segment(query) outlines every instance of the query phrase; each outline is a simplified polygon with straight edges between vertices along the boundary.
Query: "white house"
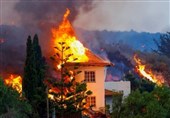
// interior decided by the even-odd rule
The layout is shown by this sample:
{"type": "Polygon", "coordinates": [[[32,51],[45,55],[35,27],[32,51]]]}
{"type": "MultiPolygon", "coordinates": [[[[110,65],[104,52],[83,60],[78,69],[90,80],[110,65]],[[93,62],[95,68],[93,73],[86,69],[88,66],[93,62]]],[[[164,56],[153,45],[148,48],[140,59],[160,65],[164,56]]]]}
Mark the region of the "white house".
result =
{"type": "Polygon", "coordinates": [[[130,81],[116,81],[114,82],[105,82],[105,90],[106,94],[105,95],[106,105],[109,105],[110,107],[110,111],[112,111],[112,96],[114,92],[113,91],[119,92],[122,91],[123,93],[123,97],[125,97],[129,95],[131,91],[131,86],[130,88],[131,84],[130,86],[130,81]]]}
{"type": "Polygon", "coordinates": [[[89,106],[94,105],[93,110],[99,110],[99,108],[104,107],[105,107],[105,88],[104,84],[106,75],[106,67],[111,65],[111,63],[107,61],[104,60],[93,53],[89,50],[87,50],[86,53],[89,59],[88,62],[80,62],[79,64],[79,68],[78,68],[81,72],[80,74],[76,75],[76,81],[80,81],[78,82],[85,81],[87,84],[87,89],[92,91],[92,95],[89,96],[86,101],[89,106]]]}

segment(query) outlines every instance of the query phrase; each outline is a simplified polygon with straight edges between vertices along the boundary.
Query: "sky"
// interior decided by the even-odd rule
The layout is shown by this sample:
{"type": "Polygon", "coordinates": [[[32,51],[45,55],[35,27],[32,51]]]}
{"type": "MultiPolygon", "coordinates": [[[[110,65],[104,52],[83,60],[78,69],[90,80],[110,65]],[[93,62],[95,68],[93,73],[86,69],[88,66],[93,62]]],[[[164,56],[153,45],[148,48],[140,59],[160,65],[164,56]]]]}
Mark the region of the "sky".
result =
{"type": "MultiPolygon", "coordinates": [[[[75,20],[72,22],[74,26],[88,30],[98,30],[119,31],[125,31],[134,30],[140,32],[144,31],[147,32],[163,32],[170,31],[170,0],[95,0],[91,3],[93,4],[93,8],[87,12],[86,10],[86,12],[80,8],[79,7],[79,12],[75,20]]],[[[21,25],[21,21],[22,17],[19,13],[21,11],[18,11],[14,8],[17,3],[20,0],[0,0],[0,24],[16,25],[19,26],[21,25]]],[[[29,2],[29,0],[23,0],[23,2],[29,2]]]]}

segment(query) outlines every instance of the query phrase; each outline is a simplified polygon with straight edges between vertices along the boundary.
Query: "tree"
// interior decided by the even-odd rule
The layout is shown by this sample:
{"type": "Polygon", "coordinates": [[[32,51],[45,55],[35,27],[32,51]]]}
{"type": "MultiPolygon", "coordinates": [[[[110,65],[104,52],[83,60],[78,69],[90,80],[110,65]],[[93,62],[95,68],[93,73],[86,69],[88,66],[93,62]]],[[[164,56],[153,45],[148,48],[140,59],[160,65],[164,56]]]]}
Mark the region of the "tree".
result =
{"type": "MultiPolygon", "coordinates": [[[[75,77],[76,75],[80,73],[81,72],[76,69],[78,69],[77,65],[74,66],[72,71],[71,67],[68,67],[68,62],[69,58],[74,54],[70,54],[66,55],[65,52],[66,50],[67,52],[70,48],[66,46],[64,42],[59,42],[59,45],[62,47],[55,47],[57,51],[57,53],[53,56],[51,58],[55,63],[56,66],[56,62],[62,68],[58,69],[57,67],[56,71],[58,70],[59,74],[60,73],[57,79],[54,79],[54,78],[49,81],[49,85],[51,86],[49,91],[52,96],[51,101],[52,101],[55,108],[56,108],[56,113],[60,116],[58,117],[63,117],[68,114],[75,113],[79,113],[84,110],[85,100],[89,94],[90,95],[92,92],[88,90],[85,82],[76,82],[75,77]]],[[[74,61],[76,60],[75,58],[74,61]]]]}
{"type": "Polygon", "coordinates": [[[122,105],[123,96],[123,92],[114,92],[112,99],[112,118],[120,118],[121,111],[122,105]]]}
{"type": "Polygon", "coordinates": [[[130,81],[131,83],[131,89],[133,90],[137,90],[135,89],[139,88],[139,79],[138,79],[134,76],[132,72],[128,72],[124,77],[124,79],[130,81]]]}
{"type": "Polygon", "coordinates": [[[32,110],[36,113],[33,113],[33,117],[44,117],[46,105],[46,99],[45,86],[43,82],[45,78],[45,62],[44,57],[42,57],[41,47],[40,46],[38,41],[38,37],[39,36],[35,35],[32,42],[31,36],[28,36],[27,43],[26,58],[24,70],[24,76],[22,85],[23,87],[23,92],[28,100],[32,106],[34,110],[32,110]]]}
{"type": "Polygon", "coordinates": [[[165,33],[167,34],[162,34],[160,37],[160,42],[156,41],[155,42],[158,48],[158,51],[155,52],[158,52],[160,54],[165,55],[170,58],[170,50],[169,52],[170,48],[170,32],[165,33]]]}
{"type": "Polygon", "coordinates": [[[12,118],[10,117],[17,118],[28,118],[29,114],[31,114],[32,110],[31,112],[31,106],[27,101],[22,98],[24,97],[20,97],[20,95],[16,90],[11,87],[7,86],[5,86],[1,78],[0,79],[0,117],[3,118],[12,118]]]}
{"type": "Polygon", "coordinates": [[[130,72],[126,74],[124,78],[126,79],[124,80],[129,80],[131,83],[131,90],[134,91],[138,89],[142,92],[143,91],[148,91],[149,92],[153,91],[155,84],[155,83],[150,82],[150,81],[143,78],[142,78],[137,77],[137,74],[135,78],[135,75],[131,72],[130,72]]]}
{"type": "Polygon", "coordinates": [[[157,87],[151,92],[141,92],[138,90],[132,92],[123,102],[121,116],[122,118],[126,117],[127,118],[162,118],[169,118],[170,116],[170,105],[169,107],[170,101],[170,89],[166,87],[162,86],[164,87],[157,87]]]}

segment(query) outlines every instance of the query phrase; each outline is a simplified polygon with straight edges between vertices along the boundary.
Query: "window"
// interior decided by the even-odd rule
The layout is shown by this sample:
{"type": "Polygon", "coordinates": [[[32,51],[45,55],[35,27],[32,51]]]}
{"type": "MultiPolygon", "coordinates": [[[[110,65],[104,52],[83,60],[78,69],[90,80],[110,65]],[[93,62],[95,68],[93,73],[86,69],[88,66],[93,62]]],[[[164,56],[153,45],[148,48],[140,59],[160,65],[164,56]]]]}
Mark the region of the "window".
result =
{"type": "Polygon", "coordinates": [[[95,71],[85,71],[84,76],[85,74],[85,82],[95,82],[95,71]]]}
{"type": "Polygon", "coordinates": [[[96,97],[94,96],[91,96],[87,97],[86,101],[87,105],[86,103],[87,107],[91,107],[90,106],[96,107],[96,97]]]}

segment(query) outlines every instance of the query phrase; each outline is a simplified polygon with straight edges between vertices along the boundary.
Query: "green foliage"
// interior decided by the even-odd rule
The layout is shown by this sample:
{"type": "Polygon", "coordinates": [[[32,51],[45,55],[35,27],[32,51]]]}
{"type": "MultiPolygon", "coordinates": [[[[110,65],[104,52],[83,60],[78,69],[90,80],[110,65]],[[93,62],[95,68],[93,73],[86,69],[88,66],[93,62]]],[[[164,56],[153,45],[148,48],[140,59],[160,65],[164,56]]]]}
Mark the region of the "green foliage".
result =
{"type": "MultiPolygon", "coordinates": [[[[77,70],[78,68],[78,66],[74,65],[72,70],[70,66],[68,68],[67,64],[69,59],[73,54],[71,54],[65,55],[65,51],[69,50],[70,48],[66,46],[64,42],[61,42],[58,44],[62,46],[60,47],[55,47],[55,49],[59,52],[50,58],[56,63],[54,64],[61,64],[61,69],[55,69],[56,73],[58,72],[60,76],[59,75],[57,79],[55,78],[54,78],[48,81],[50,85],[50,89],[55,91],[50,92],[51,96],[52,94],[54,98],[52,99],[51,100],[56,109],[56,113],[60,115],[61,117],[65,114],[74,113],[82,112],[80,111],[84,110],[85,100],[86,99],[88,95],[92,94],[92,92],[88,90],[87,91],[87,86],[85,82],[78,82],[75,80],[75,76],[81,72],[77,70]]],[[[74,60],[76,60],[75,58],[74,60]]]]}
{"type": "Polygon", "coordinates": [[[27,42],[26,57],[25,65],[24,70],[24,75],[22,84],[23,90],[23,94],[24,92],[25,96],[28,100],[32,106],[34,110],[33,116],[36,117],[43,117],[42,114],[43,116],[46,112],[45,113],[46,99],[46,95],[45,90],[46,88],[43,82],[44,82],[45,76],[45,69],[46,71],[45,64],[45,60],[42,56],[41,48],[39,44],[38,37],[39,36],[35,35],[32,42],[31,36],[28,36],[27,42]]]}
{"type": "Polygon", "coordinates": [[[129,118],[169,118],[170,114],[170,89],[166,87],[156,87],[153,91],[149,93],[150,92],[141,92],[138,90],[132,92],[124,101],[122,107],[121,117],[124,118],[124,117],[129,118]]]}
{"type": "Polygon", "coordinates": [[[133,91],[139,89],[141,91],[146,91],[151,92],[154,88],[155,84],[151,82],[150,81],[145,79],[146,78],[139,78],[135,77],[133,73],[130,72],[126,74],[124,78],[126,79],[124,80],[127,80],[131,82],[131,90],[133,91]]]}
{"type": "Polygon", "coordinates": [[[114,92],[113,96],[112,99],[113,97],[112,102],[112,118],[119,118],[121,113],[121,107],[122,109],[121,105],[122,107],[123,92],[114,92]]]}
{"type": "Polygon", "coordinates": [[[17,118],[27,118],[30,113],[31,115],[31,105],[27,104],[29,103],[21,97],[20,96],[18,92],[12,88],[4,85],[4,84],[1,78],[0,79],[0,117],[3,118],[8,118],[12,117],[17,118]]]}
{"type": "Polygon", "coordinates": [[[131,90],[137,90],[135,89],[139,88],[139,80],[130,72],[126,74],[124,78],[126,79],[124,80],[127,80],[131,82],[131,90]]]}

